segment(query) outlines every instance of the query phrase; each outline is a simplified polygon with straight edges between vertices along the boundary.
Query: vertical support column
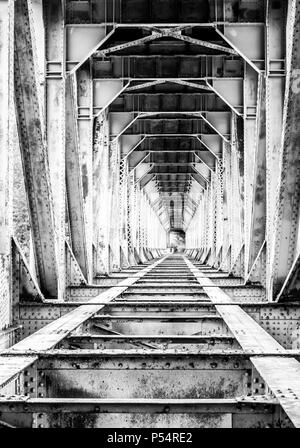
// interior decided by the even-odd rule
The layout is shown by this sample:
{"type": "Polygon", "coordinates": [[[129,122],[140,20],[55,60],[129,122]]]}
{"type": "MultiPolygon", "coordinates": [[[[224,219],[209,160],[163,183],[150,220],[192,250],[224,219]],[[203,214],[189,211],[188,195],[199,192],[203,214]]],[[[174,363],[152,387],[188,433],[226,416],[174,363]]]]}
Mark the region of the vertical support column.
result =
{"type": "Polygon", "coordinates": [[[254,181],[252,199],[252,203],[251,222],[249,240],[248,273],[250,271],[265,240],[266,216],[266,101],[265,80],[262,74],[259,76],[258,91],[258,95],[256,121],[255,149],[254,170],[254,181]]]}
{"type": "Polygon", "coordinates": [[[133,241],[132,228],[132,196],[134,184],[134,171],[130,172],[132,173],[129,173],[127,185],[127,233],[128,253],[129,264],[134,265],[136,264],[133,253],[134,249],[133,241]]]}
{"type": "Polygon", "coordinates": [[[46,296],[57,297],[58,291],[58,261],[56,243],[54,212],[48,157],[48,153],[44,145],[44,139],[39,97],[39,92],[36,79],[35,56],[32,32],[30,24],[31,18],[27,0],[21,0],[15,3],[14,19],[16,40],[14,44],[15,66],[14,74],[15,90],[15,99],[20,145],[23,163],[25,182],[29,206],[34,244],[34,249],[38,275],[42,291],[46,296]]]}
{"type": "Polygon", "coordinates": [[[231,184],[231,147],[229,143],[224,142],[223,145],[223,201],[223,231],[222,258],[226,257],[227,253],[229,249],[232,238],[232,220],[231,211],[232,207],[231,184]]]}
{"type": "Polygon", "coordinates": [[[146,240],[147,226],[147,210],[146,212],[147,201],[148,199],[143,189],[142,213],[142,234],[141,239],[143,247],[149,247],[146,240]]]}
{"type": "MultiPolygon", "coordinates": [[[[274,223],[276,219],[276,196],[278,191],[280,179],[280,162],[283,126],[284,88],[285,90],[285,64],[288,69],[288,59],[292,54],[292,49],[293,29],[291,20],[286,21],[286,2],[280,2],[276,4],[268,0],[267,4],[266,19],[266,100],[266,120],[267,142],[267,215],[266,230],[267,252],[267,291],[269,300],[273,300],[272,291],[272,281],[276,242],[274,228],[274,223]]],[[[291,15],[295,13],[295,2],[288,2],[291,15]]]]}
{"type": "Polygon", "coordinates": [[[141,192],[139,184],[136,184],[136,248],[140,258],[143,261],[147,261],[147,259],[145,259],[145,249],[143,246],[141,239],[141,192]]]}
{"type": "Polygon", "coordinates": [[[64,60],[64,14],[62,0],[45,0],[44,5],[45,45],[46,70],[45,77],[45,114],[46,122],[45,131],[48,151],[51,183],[53,195],[54,210],[54,214],[56,226],[56,241],[58,249],[58,258],[59,268],[58,273],[60,286],[58,293],[59,298],[63,298],[65,286],[65,175],[65,119],[64,60]]]}
{"type": "Polygon", "coordinates": [[[12,187],[11,183],[12,175],[12,166],[13,160],[12,147],[9,143],[10,129],[12,126],[12,117],[14,117],[14,112],[8,104],[13,104],[12,92],[13,72],[12,70],[13,64],[12,56],[13,52],[13,27],[12,16],[13,10],[11,1],[1,0],[0,5],[0,109],[0,164],[1,168],[0,173],[0,330],[5,328],[11,324],[12,296],[10,288],[10,262],[11,248],[10,239],[11,235],[12,203],[12,187]]]}
{"type": "Polygon", "coordinates": [[[216,177],[216,192],[215,198],[216,196],[217,218],[216,241],[216,253],[219,253],[222,248],[223,241],[224,225],[223,218],[224,220],[223,213],[223,161],[221,156],[216,162],[216,171],[215,175],[216,177]]]}
{"type": "Polygon", "coordinates": [[[110,262],[109,271],[120,271],[120,252],[119,217],[119,188],[120,180],[119,182],[120,170],[120,150],[117,138],[109,145],[109,152],[110,156],[109,165],[110,189],[109,201],[110,207],[110,218],[109,220],[110,224],[109,235],[110,257],[110,262]]]}
{"type": "Polygon", "coordinates": [[[93,217],[94,221],[93,232],[93,240],[97,256],[101,261],[103,265],[101,272],[102,274],[108,272],[109,266],[109,246],[108,248],[109,238],[109,158],[108,137],[109,133],[107,115],[104,113],[95,119],[94,130],[93,163],[93,217]]]}
{"type": "Polygon", "coordinates": [[[244,74],[245,72],[244,81],[244,182],[245,202],[244,200],[245,208],[245,276],[247,276],[249,269],[250,237],[250,228],[252,220],[252,206],[254,182],[254,156],[255,152],[253,149],[255,145],[256,111],[257,107],[257,83],[258,81],[257,72],[245,62],[244,67],[244,74]]]}
{"type": "Polygon", "coordinates": [[[235,114],[233,114],[232,125],[232,133],[233,137],[232,146],[232,150],[235,156],[236,172],[235,170],[236,175],[238,201],[239,222],[241,239],[240,244],[239,251],[244,243],[245,233],[245,217],[244,219],[245,210],[244,180],[244,122],[243,118],[239,117],[235,114]]]}
{"type": "Polygon", "coordinates": [[[233,237],[231,243],[231,267],[236,259],[242,247],[244,234],[243,221],[243,211],[244,207],[243,198],[243,192],[241,187],[241,183],[243,180],[243,166],[242,169],[242,173],[240,172],[243,159],[243,151],[240,144],[237,126],[238,126],[238,117],[233,112],[232,117],[232,126],[231,149],[231,164],[232,174],[231,178],[232,186],[232,199],[233,203],[232,208],[232,213],[233,237]]]}
{"type": "Polygon", "coordinates": [[[123,157],[120,162],[120,173],[119,192],[120,200],[119,198],[120,208],[119,212],[120,214],[120,247],[128,261],[128,255],[127,232],[127,218],[128,220],[127,211],[127,204],[128,198],[127,193],[128,171],[128,159],[125,157],[123,157]]]}
{"type": "Polygon", "coordinates": [[[287,26],[290,31],[288,44],[287,73],[286,85],[284,103],[283,124],[282,143],[279,156],[280,168],[278,181],[279,191],[276,203],[276,229],[274,237],[274,256],[272,262],[272,269],[269,280],[272,288],[272,279],[273,281],[273,297],[277,295],[291,268],[296,257],[299,253],[300,249],[299,215],[300,197],[300,153],[299,149],[300,133],[299,127],[300,105],[300,90],[299,86],[300,78],[299,72],[300,62],[300,48],[299,44],[300,34],[300,5],[298,1],[294,0],[291,3],[289,22],[287,26]]]}
{"type": "MultiPolygon", "coordinates": [[[[211,176],[210,187],[210,194],[211,208],[212,224],[211,247],[211,259],[212,264],[216,265],[217,262],[218,264],[217,255],[218,257],[217,248],[217,234],[218,228],[217,224],[218,216],[218,212],[217,201],[215,200],[215,196],[217,188],[217,179],[215,176],[211,176]]],[[[196,246],[193,246],[193,250],[194,248],[196,246]]]]}
{"type": "Polygon", "coordinates": [[[65,135],[66,159],[66,185],[70,223],[72,247],[73,252],[85,278],[89,278],[89,270],[87,252],[87,244],[86,229],[84,215],[83,192],[81,170],[81,160],[79,148],[76,106],[77,102],[76,97],[76,80],[73,75],[69,75],[66,79],[66,131],[65,135]]]}
{"type": "Polygon", "coordinates": [[[86,248],[88,271],[87,278],[89,282],[92,282],[92,244],[93,208],[92,188],[93,180],[93,173],[92,130],[93,126],[92,119],[92,79],[90,63],[88,62],[81,66],[76,73],[77,81],[77,111],[78,139],[80,156],[82,183],[82,188],[85,226],[86,230],[86,248]]]}
{"type": "Polygon", "coordinates": [[[204,211],[205,209],[204,218],[204,224],[203,229],[204,227],[204,233],[203,237],[205,250],[205,260],[209,252],[210,247],[209,232],[209,228],[210,224],[209,219],[209,185],[206,191],[205,189],[205,191],[203,196],[204,200],[204,211]]]}

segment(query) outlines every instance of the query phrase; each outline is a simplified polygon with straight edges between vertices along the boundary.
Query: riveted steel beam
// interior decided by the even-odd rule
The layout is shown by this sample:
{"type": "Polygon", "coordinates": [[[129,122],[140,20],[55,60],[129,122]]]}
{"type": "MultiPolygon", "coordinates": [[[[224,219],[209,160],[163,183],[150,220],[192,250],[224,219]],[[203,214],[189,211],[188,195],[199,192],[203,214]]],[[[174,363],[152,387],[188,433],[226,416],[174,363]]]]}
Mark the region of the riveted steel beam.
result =
{"type": "Polygon", "coordinates": [[[62,50],[65,44],[64,39],[64,14],[62,0],[56,0],[54,1],[44,1],[43,9],[45,32],[45,94],[46,98],[45,105],[46,137],[49,160],[50,176],[53,195],[55,220],[57,227],[56,231],[59,263],[59,268],[58,272],[60,289],[59,296],[63,298],[65,285],[65,216],[65,115],[65,100],[64,77],[65,72],[64,61],[64,54],[62,50]]]}
{"type": "Polygon", "coordinates": [[[267,208],[266,219],[267,261],[267,288],[270,293],[270,301],[272,298],[273,262],[276,232],[274,232],[274,223],[276,219],[277,209],[276,205],[280,167],[281,147],[282,143],[283,123],[284,101],[284,94],[286,82],[287,65],[289,57],[291,57],[291,34],[294,28],[291,26],[292,4],[291,2],[288,9],[282,1],[275,9],[273,3],[268,1],[266,7],[266,94],[267,99],[266,110],[267,140],[267,208]]]}
{"type": "Polygon", "coordinates": [[[15,55],[15,101],[21,153],[23,162],[25,183],[30,212],[38,276],[42,291],[45,295],[55,297],[58,293],[58,265],[54,218],[54,212],[47,150],[44,146],[38,87],[35,74],[35,60],[30,22],[32,20],[27,1],[23,0],[15,3],[14,22],[15,33],[18,37],[15,41],[14,51],[15,55]]]}
{"type": "Polygon", "coordinates": [[[260,249],[265,241],[266,219],[266,95],[265,80],[261,75],[259,80],[258,101],[258,109],[256,127],[255,151],[253,196],[251,222],[250,228],[249,247],[250,252],[248,260],[248,266],[247,270],[249,274],[260,249]]]}
{"type": "Polygon", "coordinates": [[[82,177],[81,166],[81,158],[79,146],[79,141],[76,115],[73,110],[76,110],[76,100],[75,93],[76,91],[74,75],[69,75],[66,80],[66,138],[65,142],[66,146],[66,185],[68,205],[70,223],[72,247],[73,251],[85,278],[89,278],[88,251],[86,229],[84,214],[84,206],[82,177]]]}
{"type": "MultiPolygon", "coordinates": [[[[15,302],[12,288],[11,287],[11,247],[10,243],[12,219],[12,212],[13,197],[12,193],[13,165],[13,135],[16,131],[15,126],[15,116],[12,85],[14,37],[13,30],[13,2],[9,1],[2,1],[0,4],[0,103],[0,164],[1,168],[0,173],[0,271],[1,275],[0,298],[0,329],[6,328],[11,325],[13,318],[13,314],[15,302]]],[[[10,340],[10,335],[0,339],[4,349],[10,340]]]]}
{"type": "Polygon", "coordinates": [[[95,53],[95,57],[103,57],[108,55],[108,54],[124,50],[125,49],[141,45],[157,39],[161,37],[161,35],[159,32],[155,32],[153,31],[150,35],[131,41],[127,42],[104,49],[99,50],[95,53]]]}
{"type": "Polygon", "coordinates": [[[163,37],[170,37],[207,48],[213,50],[231,54],[235,55],[238,53],[234,49],[203,40],[193,38],[189,36],[182,34],[181,30],[170,28],[156,28],[155,30],[151,29],[151,34],[136,40],[113,46],[106,49],[101,50],[95,53],[97,57],[101,56],[105,56],[111,53],[121,51],[126,49],[144,44],[163,37]]]}
{"type": "Polygon", "coordinates": [[[294,262],[298,245],[299,207],[300,194],[299,163],[299,154],[297,142],[299,138],[299,133],[298,120],[300,91],[298,85],[299,77],[300,55],[299,47],[297,43],[300,35],[300,5],[296,2],[292,2],[290,15],[289,56],[287,60],[287,75],[285,95],[285,104],[283,118],[283,128],[282,143],[280,151],[280,170],[278,182],[279,188],[279,194],[277,198],[276,209],[276,229],[274,237],[274,259],[272,260],[273,296],[278,294],[294,262]]]}
{"type": "MultiPolygon", "coordinates": [[[[284,360],[280,357],[276,363],[272,356],[266,356],[262,361],[257,357],[253,356],[249,358],[259,373],[264,379],[293,423],[296,427],[300,427],[300,415],[298,403],[299,385],[298,376],[297,372],[300,372],[300,364],[294,357],[289,357],[284,360]],[[274,365],[278,365],[278,369],[274,369],[274,365]]],[[[264,330],[248,315],[237,306],[229,307],[220,305],[216,305],[217,310],[223,318],[243,349],[254,349],[258,350],[262,353],[267,353],[270,349],[282,354],[286,351],[277,341],[264,330]]],[[[186,259],[186,263],[194,274],[200,284],[213,302],[219,301],[225,303],[229,301],[229,297],[219,288],[210,288],[203,285],[209,285],[213,286],[214,284],[204,273],[195,268],[191,262],[186,259]]]]}
{"type": "MultiPolygon", "coordinates": [[[[178,426],[187,427],[197,424],[197,428],[207,427],[208,424],[217,428],[228,428],[256,426],[273,426],[279,422],[283,425],[285,421],[285,417],[282,413],[276,401],[259,397],[253,398],[248,397],[237,399],[124,399],[106,399],[94,398],[84,399],[80,398],[74,399],[67,398],[38,399],[30,398],[27,402],[29,420],[24,423],[23,427],[50,428],[57,424],[61,428],[75,428],[79,417],[82,424],[94,428],[116,427],[120,424],[141,427],[154,424],[164,428],[171,418],[178,426]]],[[[7,421],[13,420],[15,416],[22,415],[24,404],[21,400],[7,396],[2,401],[0,405],[1,412],[7,421]],[[15,415],[10,406],[10,401],[15,411],[15,415]]],[[[113,435],[108,440],[116,443],[132,441],[134,436],[113,435]]],[[[16,427],[6,423],[6,427],[16,427]]]]}

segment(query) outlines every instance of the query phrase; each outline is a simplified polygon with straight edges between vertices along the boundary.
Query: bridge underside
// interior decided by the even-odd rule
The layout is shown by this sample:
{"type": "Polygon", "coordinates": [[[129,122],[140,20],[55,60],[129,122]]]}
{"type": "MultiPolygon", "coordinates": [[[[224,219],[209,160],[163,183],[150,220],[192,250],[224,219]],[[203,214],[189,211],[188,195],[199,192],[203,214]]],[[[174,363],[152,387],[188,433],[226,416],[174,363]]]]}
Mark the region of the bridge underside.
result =
{"type": "Polygon", "coordinates": [[[91,427],[217,427],[300,427],[300,241],[299,234],[300,166],[300,100],[299,75],[300,1],[196,0],[0,0],[0,405],[0,427],[91,427]]]}

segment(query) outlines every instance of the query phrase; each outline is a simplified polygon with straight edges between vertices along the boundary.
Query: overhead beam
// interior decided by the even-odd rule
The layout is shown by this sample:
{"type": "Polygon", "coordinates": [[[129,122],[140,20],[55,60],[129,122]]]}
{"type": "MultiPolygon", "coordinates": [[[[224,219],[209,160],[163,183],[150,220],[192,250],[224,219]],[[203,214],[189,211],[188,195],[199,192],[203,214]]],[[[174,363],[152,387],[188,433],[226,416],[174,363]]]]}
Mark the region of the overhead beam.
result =
{"type": "Polygon", "coordinates": [[[151,34],[142,38],[131,41],[121,44],[110,47],[96,52],[96,56],[105,56],[112,53],[120,51],[147,43],[162,37],[171,37],[189,43],[203,47],[213,50],[235,55],[237,54],[236,50],[232,49],[232,48],[210,42],[198,39],[193,38],[189,36],[184,35],[181,30],[174,29],[170,28],[166,28],[162,29],[156,28],[155,31],[152,27],[151,34]]]}
{"type": "Polygon", "coordinates": [[[211,42],[206,41],[190,37],[190,36],[183,35],[182,32],[178,32],[174,34],[174,37],[185,42],[204,47],[208,48],[212,50],[219,51],[230,54],[235,55],[237,54],[236,50],[232,48],[227,47],[223,45],[215,44],[211,42]]]}
{"type": "Polygon", "coordinates": [[[161,33],[152,31],[150,35],[131,41],[126,42],[122,44],[117,45],[104,49],[98,50],[100,51],[95,52],[94,56],[97,57],[103,57],[115,52],[122,51],[122,50],[145,44],[161,37],[161,33]]]}

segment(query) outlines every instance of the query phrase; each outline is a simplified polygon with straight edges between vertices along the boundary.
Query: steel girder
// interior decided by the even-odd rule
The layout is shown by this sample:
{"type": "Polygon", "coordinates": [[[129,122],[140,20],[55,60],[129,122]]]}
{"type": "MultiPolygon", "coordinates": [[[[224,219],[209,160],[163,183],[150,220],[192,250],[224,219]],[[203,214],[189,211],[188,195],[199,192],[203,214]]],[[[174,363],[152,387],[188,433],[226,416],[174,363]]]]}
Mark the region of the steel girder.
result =
{"type": "Polygon", "coordinates": [[[15,3],[14,18],[14,25],[15,33],[18,37],[15,41],[14,51],[15,55],[15,68],[14,72],[16,111],[19,135],[20,147],[22,156],[26,189],[28,199],[33,236],[38,278],[43,292],[48,295],[57,297],[59,289],[58,282],[58,250],[55,232],[54,207],[47,150],[44,143],[42,118],[40,107],[39,89],[36,78],[36,59],[34,54],[32,29],[30,25],[32,17],[27,0],[15,3]]]}

